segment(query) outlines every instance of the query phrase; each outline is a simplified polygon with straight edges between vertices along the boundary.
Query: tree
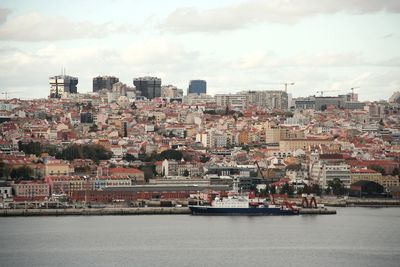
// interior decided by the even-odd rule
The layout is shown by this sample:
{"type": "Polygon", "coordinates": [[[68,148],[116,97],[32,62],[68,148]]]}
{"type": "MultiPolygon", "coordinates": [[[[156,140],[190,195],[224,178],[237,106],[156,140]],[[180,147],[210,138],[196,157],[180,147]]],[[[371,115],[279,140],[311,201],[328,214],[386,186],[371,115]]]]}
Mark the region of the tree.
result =
{"type": "Polygon", "coordinates": [[[310,193],[316,194],[317,196],[321,196],[322,192],[322,191],[319,185],[317,184],[313,184],[310,190],[310,193]]]}
{"type": "Polygon", "coordinates": [[[21,141],[18,142],[19,151],[23,151],[26,154],[33,154],[39,157],[42,152],[42,147],[40,142],[34,142],[24,143],[21,141]]]}
{"type": "Polygon", "coordinates": [[[8,178],[10,176],[11,170],[11,169],[8,164],[7,164],[2,161],[0,163],[0,177],[3,178],[8,178]]]}
{"type": "Polygon", "coordinates": [[[339,178],[335,178],[331,181],[327,181],[329,182],[327,184],[329,189],[330,187],[334,195],[343,195],[347,192],[346,191],[343,184],[339,178]]]}
{"type": "Polygon", "coordinates": [[[200,161],[201,163],[205,163],[208,162],[210,159],[210,157],[205,155],[203,155],[200,157],[200,161]]]}
{"type": "Polygon", "coordinates": [[[248,154],[250,150],[250,147],[247,145],[243,145],[242,148],[242,150],[245,150],[248,154]]]}
{"type": "Polygon", "coordinates": [[[125,160],[129,162],[131,162],[137,160],[137,158],[131,154],[127,153],[123,158],[125,160]]]}
{"type": "Polygon", "coordinates": [[[112,152],[104,148],[103,146],[95,144],[91,144],[81,145],[73,144],[63,149],[61,152],[57,153],[56,157],[60,159],[70,160],[79,159],[91,159],[96,162],[98,162],[101,160],[107,160],[111,158],[112,156],[112,152]]]}
{"type": "Polygon", "coordinates": [[[190,174],[188,170],[186,168],[183,173],[183,176],[188,177],[190,174]]]}
{"type": "Polygon", "coordinates": [[[44,153],[46,153],[50,155],[51,156],[55,156],[57,154],[58,150],[57,146],[52,144],[45,144],[41,146],[41,154],[44,153]]]}
{"type": "Polygon", "coordinates": [[[92,124],[89,129],[89,132],[97,132],[98,130],[98,126],[96,124],[92,124]]]}
{"type": "Polygon", "coordinates": [[[286,183],[281,187],[280,192],[280,194],[286,194],[290,196],[294,195],[294,190],[293,186],[292,186],[287,183],[286,183]]]}
{"type": "Polygon", "coordinates": [[[172,159],[177,160],[181,160],[183,157],[183,153],[181,151],[170,149],[162,151],[157,157],[157,160],[172,159]]]}
{"type": "Polygon", "coordinates": [[[275,186],[271,186],[269,191],[271,195],[272,194],[276,194],[276,187],[275,186]]]}
{"type": "Polygon", "coordinates": [[[400,172],[399,168],[394,168],[392,172],[392,175],[395,176],[399,175],[400,173],[400,172]]]}
{"type": "Polygon", "coordinates": [[[382,166],[374,165],[369,167],[371,168],[370,169],[374,170],[382,174],[383,175],[385,175],[385,170],[382,166]]]}
{"type": "Polygon", "coordinates": [[[25,165],[18,168],[13,168],[10,175],[12,179],[22,179],[27,180],[31,179],[31,178],[33,174],[33,169],[28,166],[25,165]]]}

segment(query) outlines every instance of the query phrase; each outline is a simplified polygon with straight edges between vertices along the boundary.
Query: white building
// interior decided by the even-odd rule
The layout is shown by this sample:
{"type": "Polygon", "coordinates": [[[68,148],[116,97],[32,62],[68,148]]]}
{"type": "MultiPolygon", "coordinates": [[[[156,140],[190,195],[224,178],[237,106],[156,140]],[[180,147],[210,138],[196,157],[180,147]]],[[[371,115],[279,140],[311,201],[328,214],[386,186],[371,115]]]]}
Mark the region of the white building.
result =
{"type": "Polygon", "coordinates": [[[50,97],[53,98],[59,98],[67,96],[70,94],[77,94],[77,89],[78,79],[79,78],[70,76],[64,74],[62,75],[54,76],[49,78],[50,88],[50,97]]]}
{"type": "Polygon", "coordinates": [[[228,107],[233,110],[240,110],[244,109],[247,105],[247,96],[244,94],[216,94],[215,97],[217,106],[224,107],[228,107]]]}

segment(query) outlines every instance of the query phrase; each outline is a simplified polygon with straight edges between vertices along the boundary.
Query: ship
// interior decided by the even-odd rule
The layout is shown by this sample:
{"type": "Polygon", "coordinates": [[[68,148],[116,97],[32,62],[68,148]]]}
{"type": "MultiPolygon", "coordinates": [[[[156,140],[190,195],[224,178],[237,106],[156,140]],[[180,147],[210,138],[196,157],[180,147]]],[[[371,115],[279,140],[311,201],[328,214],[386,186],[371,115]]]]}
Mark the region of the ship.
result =
{"type": "Polygon", "coordinates": [[[298,215],[300,210],[292,206],[284,205],[278,205],[265,202],[255,202],[247,198],[241,197],[231,196],[227,196],[229,197],[223,198],[217,197],[211,204],[206,206],[196,205],[189,206],[190,211],[194,215],[247,215],[251,216],[254,215],[273,215],[277,216],[292,215],[298,215]]]}
{"type": "Polygon", "coordinates": [[[281,204],[276,204],[272,196],[270,202],[263,200],[255,200],[254,196],[249,195],[245,196],[238,193],[236,184],[234,181],[234,189],[228,195],[228,197],[222,197],[216,196],[215,200],[212,200],[212,194],[209,194],[210,204],[205,206],[199,205],[190,205],[189,208],[193,216],[194,215],[244,215],[248,216],[259,215],[274,216],[299,215],[299,209],[287,201],[281,204]]]}

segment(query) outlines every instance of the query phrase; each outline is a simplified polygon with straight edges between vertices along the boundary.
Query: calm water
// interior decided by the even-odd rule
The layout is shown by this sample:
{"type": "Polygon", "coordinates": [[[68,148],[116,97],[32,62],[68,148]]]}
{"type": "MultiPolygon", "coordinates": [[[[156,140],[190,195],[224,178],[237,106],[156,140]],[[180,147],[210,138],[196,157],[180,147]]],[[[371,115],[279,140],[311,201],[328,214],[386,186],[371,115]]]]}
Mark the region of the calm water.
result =
{"type": "Polygon", "coordinates": [[[338,215],[326,216],[260,217],[205,217],[184,215],[166,216],[126,216],[66,217],[0,218],[0,266],[142,266],[275,266],[396,266],[400,266],[400,208],[338,208],[338,215]]]}

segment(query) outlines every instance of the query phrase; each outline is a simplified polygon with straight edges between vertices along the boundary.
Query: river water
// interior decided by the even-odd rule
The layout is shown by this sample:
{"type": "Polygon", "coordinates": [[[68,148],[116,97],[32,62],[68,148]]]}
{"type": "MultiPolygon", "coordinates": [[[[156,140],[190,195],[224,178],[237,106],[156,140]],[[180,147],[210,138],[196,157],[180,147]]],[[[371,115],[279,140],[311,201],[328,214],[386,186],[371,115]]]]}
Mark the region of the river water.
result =
{"type": "Polygon", "coordinates": [[[24,217],[0,218],[0,266],[69,266],[202,266],[308,266],[372,266],[400,266],[400,208],[340,208],[337,215],[273,217],[208,217],[184,215],[107,216],[34,217],[24,217]]]}

